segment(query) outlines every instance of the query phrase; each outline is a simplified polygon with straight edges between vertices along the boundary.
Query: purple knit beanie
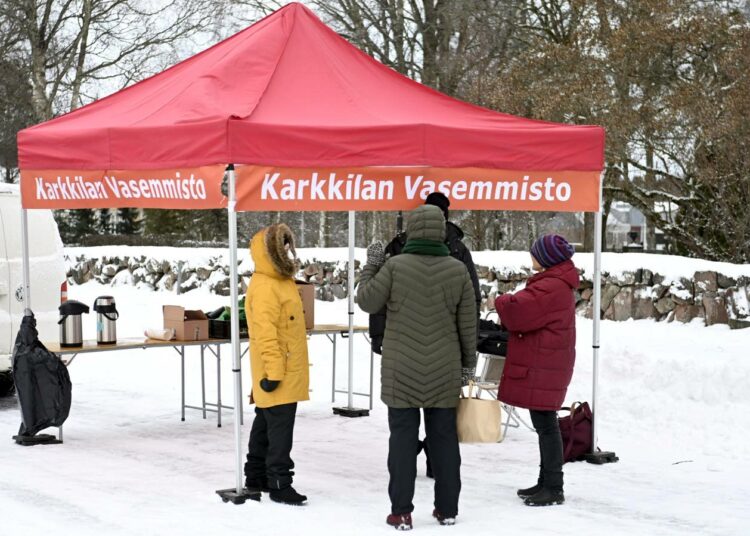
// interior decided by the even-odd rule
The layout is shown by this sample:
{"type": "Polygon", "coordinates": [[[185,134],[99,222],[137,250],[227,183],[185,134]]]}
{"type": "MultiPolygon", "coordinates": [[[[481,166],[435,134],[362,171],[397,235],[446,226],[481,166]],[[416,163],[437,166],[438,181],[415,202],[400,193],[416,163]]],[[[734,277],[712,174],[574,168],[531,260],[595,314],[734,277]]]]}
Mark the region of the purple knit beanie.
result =
{"type": "Polygon", "coordinates": [[[553,234],[542,236],[535,241],[530,250],[531,254],[543,268],[549,268],[570,259],[574,253],[574,247],[568,243],[566,239],[559,235],[553,234]]]}

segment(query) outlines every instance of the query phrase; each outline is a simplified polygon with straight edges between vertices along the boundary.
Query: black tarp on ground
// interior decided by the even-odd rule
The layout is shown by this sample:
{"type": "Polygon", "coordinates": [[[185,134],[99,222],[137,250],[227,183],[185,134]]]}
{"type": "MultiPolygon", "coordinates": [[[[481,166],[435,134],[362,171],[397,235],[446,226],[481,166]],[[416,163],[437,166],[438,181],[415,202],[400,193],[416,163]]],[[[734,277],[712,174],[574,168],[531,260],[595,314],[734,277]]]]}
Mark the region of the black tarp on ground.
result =
{"type": "Polygon", "coordinates": [[[14,380],[22,416],[22,423],[19,430],[17,442],[21,442],[20,438],[33,436],[43,429],[52,426],[60,427],[68,416],[71,404],[71,394],[72,386],[67,368],[57,356],[51,352],[39,341],[35,317],[31,314],[24,317],[14,345],[12,361],[14,380]]]}

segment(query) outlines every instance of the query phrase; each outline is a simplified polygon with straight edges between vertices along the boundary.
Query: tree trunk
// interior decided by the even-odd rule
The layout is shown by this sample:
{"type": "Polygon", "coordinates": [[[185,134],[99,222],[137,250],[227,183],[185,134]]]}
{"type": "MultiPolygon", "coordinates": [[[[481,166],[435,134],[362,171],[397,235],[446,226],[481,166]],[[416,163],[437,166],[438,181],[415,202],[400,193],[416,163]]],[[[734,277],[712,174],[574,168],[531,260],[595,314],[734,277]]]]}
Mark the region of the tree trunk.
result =
{"type": "Polygon", "coordinates": [[[76,69],[71,91],[70,111],[74,110],[78,107],[80,99],[80,91],[83,80],[83,73],[84,69],[88,43],[88,35],[91,21],[92,5],[92,0],[84,0],[83,5],[80,40],[80,47],[77,59],[76,69]]]}

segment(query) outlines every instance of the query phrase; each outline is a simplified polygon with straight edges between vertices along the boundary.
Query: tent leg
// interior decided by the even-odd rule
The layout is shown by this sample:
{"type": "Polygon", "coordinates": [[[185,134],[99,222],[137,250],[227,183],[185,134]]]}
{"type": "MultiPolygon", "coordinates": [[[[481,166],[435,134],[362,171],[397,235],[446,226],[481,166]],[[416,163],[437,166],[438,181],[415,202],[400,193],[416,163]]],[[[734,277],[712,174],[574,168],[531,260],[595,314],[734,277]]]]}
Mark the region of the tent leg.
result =
{"type": "Polygon", "coordinates": [[[348,405],[344,408],[333,408],[334,414],[349,417],[369,416],[369,409],[358,409],[354,407],[353,400],[354,395],[353,391],[354,377],[353,372],[354,350],[354,293],[355,261],[354,257],[355,235],[355,211],[349,211],[349,229],[349,253],[348,276],[348,345],[348,405]]]}
{"type": "Polygon", "coordinates": [[[600,332],[601,308],[601,267],[602,233],[602,213],[600,204],[600,209],[595,215],[595,242],[593,282],[594,286],[592,316],[593,322],[593,338],[592,342],[593,360],[592,413],[592,451],[586,455],[586,460],[590,463],[601,464],[619,461],[614,452],[606,452],[598,450],[598,438],[597,434],[598,424],[598,388],[599,366],[600,332]]]}
{"type": "MultiPolygon", "coordinates": [[[[215,491],[225,503],[242,504],[248,499],[259,501],[261,497],[260,492],[249,493],[243,486],[242,441],[240,422],[241,400],[241,374],[239,328],[238,293],[237,237],[236,196],[236,186],[234,165],[229,165],[227,171],[229,182],[229,197],[227,209],[228,219],[231,312],[232,375],[234,388],[234,426],[236,465],[236,477],[235,488],[224,489],[215,491]]],[[[218,411],[221,412],[220,399],[218,411]]]]}
{"type": "Polygon", "coordinates": [[[22,209],[21,219],[22,241],[22,263],[22,284],[24,315],[31,314],[30,274],[30,259],[28,233],[28,212],[26,209],[22,209]]]}

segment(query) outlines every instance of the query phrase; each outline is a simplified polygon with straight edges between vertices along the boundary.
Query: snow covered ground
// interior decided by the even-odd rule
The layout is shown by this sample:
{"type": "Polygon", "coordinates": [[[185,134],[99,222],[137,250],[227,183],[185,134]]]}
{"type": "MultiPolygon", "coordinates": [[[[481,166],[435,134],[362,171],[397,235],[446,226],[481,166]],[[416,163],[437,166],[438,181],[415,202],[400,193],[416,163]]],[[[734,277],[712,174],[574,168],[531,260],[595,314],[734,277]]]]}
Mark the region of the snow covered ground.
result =
{"type": "MultiPolygon", "coordinates": [[[[234,445],[230,411],[224,411],[225,425],[218,429],[213,413],[204,421],[198,411],[188,410],[186,422],[180,422],[180,358],[172,349],[127,351],[78,356],[70,369],[73,386],[73,405],[62,445],[23,448],[10,442],[21,418],[14,399],[0,400],[0,435],[6,441],[0,452],[0,534],[196,535],[251,534],[263,535],[359,535],[392,533],[383,521],[389,510],[386,462],[387,424],[385,407],[378,400],[370,417],[351,420],[331,415],[331,344],[321,336],[310,339],[312,402],[300,404],[293,455],[297,466],[296,487],[310,497],[308,506],[296,508],[271,503],[223,504],[213,490],[234,486],[234,445]]],[[[750,480],[750,330],[731,331],[726,327],[632,321],[602,324],[602,362],[600,388],[600,447],[617,452],[620,463],[602,466],[579,463],[565,465],[567,504],[538,510],[523,506],[514,491],[535,482],[538,451],[534,433],[514,428],[502,444],[461,446],[463,487],[457,526],[440,528],[432,518],[432,481],[424,477],[424,460],[420,457],[414,515],[415,529],[422,534],[621,534],[634,535],[693,534],[707,535],[748,534],[750,480]]],[[[70,288],[69,297],[91,304],[98,295],[114,294],[122,316],[117,326],[120,337],[140,335],[145,327],[161,325],[161,304],[172,303],[209,310],[227,302],[200,289],[180,296],[89,284],[70,288]]],[[[578,362],[568,401],[591,399],[591,321],[578,318],[578,362]]],[[[355,390],[366,389],[369,349],[363,337],[356,338],[355,390]]],[[[346,318],[346,302],[316,303],[317,323],[343,322],[346,318]]],[[[188,349],[188,403],[199,401],[198,350],[188,349]]],[[[225,404],[232,401],[227,345],[222,362],[225,404]]],[[[213,358],[207,360],[207,386],[209,399],[216,393],[213,358]]],[[[244,451],[252,415],[246,405],[242,439],[244,451]]],[[[85,317],[84,338],[94,338],[94,317],[85,317]]],[[[347,367],[339,366],[338,386],[344,388],[347,367]]],[[[366,316],[358,310],[355,323],[366,323],[366,316]]],[[[339,342],[339,357],[346,354],[346,342],[339,342]]],[[[247,364],[242,367],[247,392],[247,364]]]]}

